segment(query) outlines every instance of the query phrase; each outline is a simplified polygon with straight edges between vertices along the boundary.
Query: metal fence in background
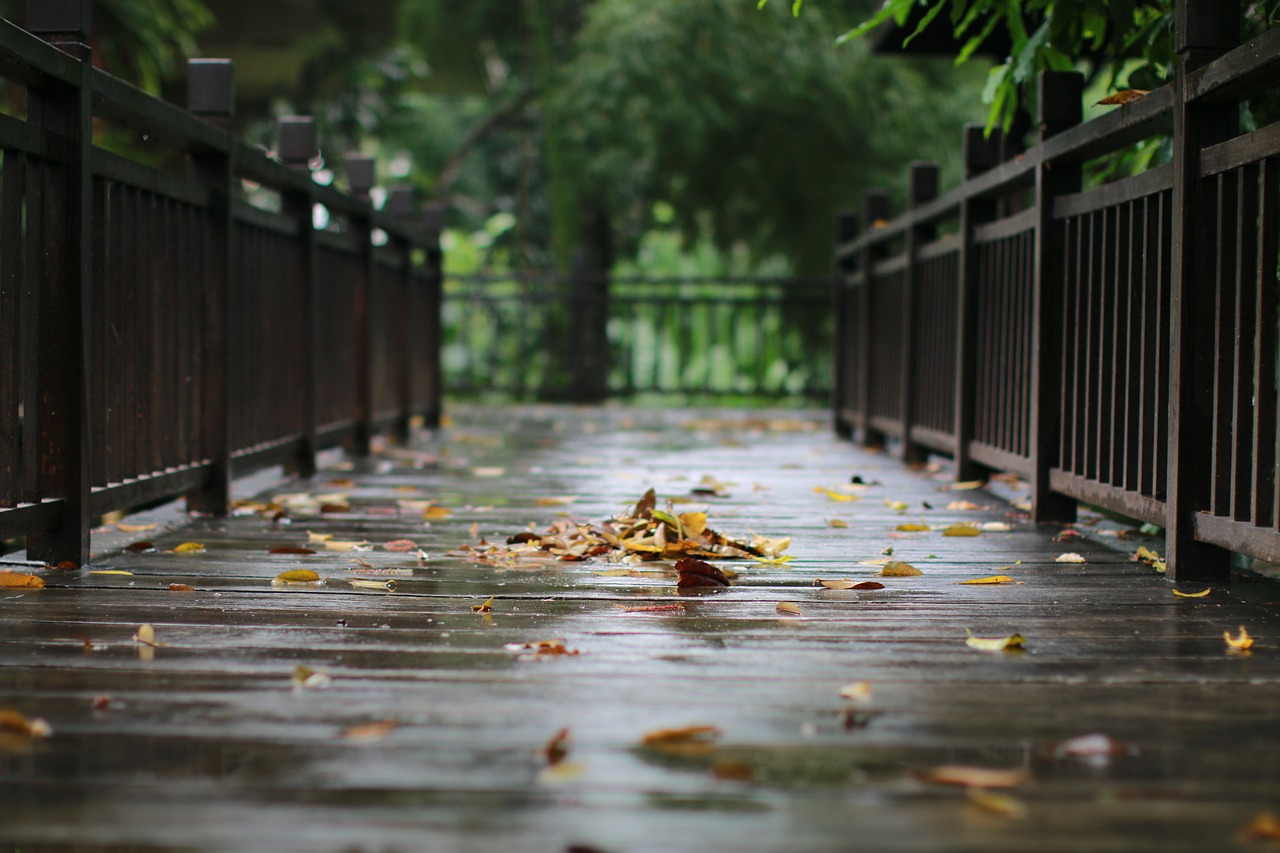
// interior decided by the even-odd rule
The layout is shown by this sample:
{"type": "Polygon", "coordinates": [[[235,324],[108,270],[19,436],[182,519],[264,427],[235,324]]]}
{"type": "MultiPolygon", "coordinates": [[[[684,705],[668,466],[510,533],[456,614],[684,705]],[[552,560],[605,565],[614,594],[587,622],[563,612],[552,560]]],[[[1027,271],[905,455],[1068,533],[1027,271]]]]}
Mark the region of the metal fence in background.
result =
{"type": "Polygon", "coordinates": [[[791,399],[825,401],[830,390],[830,351],[833,327],[831,279],[818,277],[588,277],[519,274],[447,276],[445,282],[442,362],[445,388],[452,396],[579,401],[650,396],[746,401],[791,399]]]}

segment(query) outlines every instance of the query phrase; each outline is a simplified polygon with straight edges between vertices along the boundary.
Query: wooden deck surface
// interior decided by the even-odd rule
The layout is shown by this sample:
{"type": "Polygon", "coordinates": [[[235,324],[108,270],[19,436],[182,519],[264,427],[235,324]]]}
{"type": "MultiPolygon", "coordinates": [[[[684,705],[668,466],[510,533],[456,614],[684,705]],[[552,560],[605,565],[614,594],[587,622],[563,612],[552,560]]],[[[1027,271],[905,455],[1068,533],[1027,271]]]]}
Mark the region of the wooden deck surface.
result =
{"type": "MultiPolygon", "coordinates": [[[[946,491],[950,470],[906,471],[897,460],[835,440],[820,416],[781,415],[770,425],[738,412],[691,413],[554,408],[455,410],[453,425],[409,453],[391,453],[259,494],[310,491],[350,510],[294,515],[287,525],[257,515],[191,522],[157,509],[158,531],[99,534],[95,569],[132,573],[47,572],[44,590],[0,590],[0,706],[49,723],[52,736],[0,738],[0,851],[145,849],[398,851],[933,850],[1268,850],[1244,832],[1259,813],[1280,808],[1280,585],[1251,575],[1201,598],[1185,598],[1132,552],[1159,540],[1099,535],[1124,526],[1085,515],[1087,539],[1055,543],[1059,528],[1035,528],[992,491],[946,491]],[[593,560],[495,568],[445,554],[465,542],[501,542],[534,521],[540,530],[564,515],[599,520],[625,509],[650,485],[664,498],[687,496],[705,474],[725,484],[726,497],[704,498],[713,528],[732,536],[792,537],[790,564],[735,563],[736,585],[710,595],[677,596],[674,575],[593,560]],[[994,797],[922,778],[944,764],[1022,770],[1027,781],[994,797]],[[309,531],[378,545],[363,553],[269,554],[274,547],[307,545],[309,531]],[[710,724],[723,731],[711,744],[640,745],[647,731],[710,724]],[[395,592],[351,588],[353,558],[397,572],[395,592]],[[553,638],[581,654],[527,661],[503,646],[553,638]],[[966,632],[983,637],[1023,634],[1025,653],[985,652],[966,646],[966,632]],[[1094,732],[1109,737],[1113,754],[1069,756],[1063,742],[1094,732]],[[312,568],[328,579],[322,585],[274,587],[271,578],[291,568],[312,568]],[[924,571],[917,577],[875,578],[884,549],[924,571]],[[884,590],[842,592],[813,586],[816,578],[879,579],[884,590]],[[329,689],[294,689],[292,674],[299,663],[332,677],[329,689]],[[1011,524],[973,537],[944,537],[938,529],[957,522],[1011,524]],[[1222,634],[1245,626],[1258,642],[1250,654],[1229,652],[1222,634]],[[544,746],[567,727],[568,756],[548,769],[544,746]],[[382,737],[343,737],[349,727],[389,720],[382,737]],[[451,512],[426,524],[414,500],[433,500],[451,512]],[[868,681],[870,702],[841,698],[842,686],[868,681]],[[414,540],[430,557],[380,547],[395,539],[414,540]],[[999,573],[1019,583],[963,586],[958,582],[999,573]],[[153,624],[159,649],[133,641],[140,624],[153,624]],[[158,553],[128,553],[124,544],[151,538],[158,553]],[[204,553],[163,553],[188,540],[204,544],[204,553]],[[854,474],[875,486],[842,492],[854,474]],[[902,523],[927,523],[929,532],[894,531],[902,523]],[[1086,563],[1055,563],[1063,552],[1078,552],[1086,563]],[[777,611],[781,601],[798,604],[800,617],[777,611]],[[495,595],[490,615],[472,609],[495,595]],[[954,500],[990,508],[947,509],[954,500]],[[817,485],[857,500],[832,500],[817,485]],[[577,496],[568,506],[539,499],[577,496]]],[[[992,490],[1017,500],[1016,487],[997,483],[992,490]]]]}

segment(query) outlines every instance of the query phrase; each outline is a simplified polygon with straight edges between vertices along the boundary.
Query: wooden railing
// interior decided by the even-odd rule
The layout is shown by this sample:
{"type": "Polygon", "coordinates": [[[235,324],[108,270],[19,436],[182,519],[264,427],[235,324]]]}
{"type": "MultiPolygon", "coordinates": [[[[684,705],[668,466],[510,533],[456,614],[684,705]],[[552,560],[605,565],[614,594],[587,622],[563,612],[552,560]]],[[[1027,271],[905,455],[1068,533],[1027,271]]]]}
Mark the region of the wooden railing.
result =
{"type": "Polygon", "coordinates": [[[1238,109],[1252,94],[1273,93],[1280,70],[1280,30],[1235,48],[1240,15],[1235,3],[1185,0],[1179,14],[1181,62],[1175,82],[1082,125],[1082,82],[1074,73],[1043,74],[1039,84],[1039,145],[1000,163],[997,142],[972,126],[964,138],[967,176],[962,185],[939,197],[935,168],[922,163],[911,170],[910,209],[890,222],[884,193],[868,194],[862,217],[871,227],[859,233],[857,216],[842,215],[839,227],[835,409],[837,428],[874,445],[895,436],[910,460],[934,451],[954,456],[962,480],[1000,469],[1031,481],[1035,519],[1070,520],[1079,500],[1166,527],[1170,577],[1222,582],[1229,574],[1229,550],[1280,562],[1277,400],[1277,244],[1280,240],[1280,123],[1243,133],[1238,109]],[[1173,141],[1173,162],[1094,189],[1082,190],[1082,164],[1163,133],[1173,141]]]}
{"type": "Polygon", "coordinates": [[[306,117],[282,122],[276,161],[229,135],[234,71],[227,60],[192,61],[189,111],[163,102],[91,66],[88,0],[31,0],[27,31],[0,19],[0,76],[9,84],[17,115],[0,115],[0,540],[25,539],[30,559],[83,564],[88,558],[90,527],[105,513],[184,494],[193,511],[226,513],[231,477],[280,462],[305,475],[314,469],[317,451],[344,442],[362,452],[376,431],[404,431],[414,415],[436,420],[440,402],[439,361],[440,262],[438,216],[416,219],[408,191],[393,191],[384,210],[372,206],[373,161],[348,157],[345,168],[350,194],[316,183],[307,165],[317,153],[313,127],[306,117]],[[95,125],[131,134],[152,164],[94,147],[95,125]]]}

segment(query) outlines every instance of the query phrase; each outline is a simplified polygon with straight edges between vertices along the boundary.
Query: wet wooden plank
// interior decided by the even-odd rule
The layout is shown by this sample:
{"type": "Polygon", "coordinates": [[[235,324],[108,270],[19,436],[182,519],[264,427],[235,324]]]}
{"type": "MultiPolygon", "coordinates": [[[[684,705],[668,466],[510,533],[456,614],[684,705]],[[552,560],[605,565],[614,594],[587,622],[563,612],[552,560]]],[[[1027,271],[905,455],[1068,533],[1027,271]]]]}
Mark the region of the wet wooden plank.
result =
{"type": "MultiPolygon", "coordinates": [[[[693,414],[534,408],[505,412],[461,410],[455,425],[414,453],[391,450],[350,470],[335,456],[315,479],[265,489],[262,500],[289,492],[345,493],[350,511],[304,514],[283,525],[258,516],[189,521],[155,510],[155,531],[97,533],[91,571],[49,573],[43,591],[0,591],[0,704],[50,721],[53,738],[0,743],[0,843],[49,849],[560,849],[583,843],[599,849],[1042,850],[1048,837],[1069,849],[1232,849],[1241,827],[1280,796],[1280,732],[1265,724],[1280,697],[1280,670],[1270,649],[1280,618],[1280,585],[1252,576],[1200,598],[1175,598],[1172,585],[1130,554],[1149,539],[1097,535],[1122,527],[1085,514],[1086,539],[1055,543],[1060,527],[1031,525],[1021,512],[988,490],[946,492],[950,469],[906,471],[897,460],[834,441],[820,422],[716,412],[687,428],[693,414]],[[737,585],[711,596],[677,596],[673,575],[646,564],[630,577],[599,574],[623,567],[598,562],[545,564],[514,570],[466,562],[447,551],[564,518],[598,519],[623,509],[651,484],[664,496],[688,495],[705,474],[730,484],[727,498],[706,498],[713,527],[731,535],[793,536],[789,565],[737,562],[737,585]],[[1026,769],[1035,780],[1015,792],[1028,816],[1016,821],[980,812],[960,789],[921,782],[918,770],[955,763],[1026,769]],[[725,732],[709,749],[665,752],[639,746],[649,729],[713,723],[725,732]],[[885,549],[923,569],[920,577],[882,578],[883,591],[836,591],[814,587],[815,578],[874,579],[885,549]],[[361,553],[269,554],[274,546],[307,544],[307,530],[376,544],[361,553]],[[1063,739],[1100,731],[1124,745],[1095,765],[1059,754],[1063,739]],[[352,558],[403,572],[393,593],[350,588],[352,558]],[[524,661],[503,645],[560,636],[581,655],[524,661]],[[1027,638],[1025,654],[989,654],[965,646],[966,630],[991,637],[1018,630],[1027,638]],[[537,752],[565,726],[577,773],[547,774],[537,752]],[[339,736],[347,726],[389,719],[398,724],[385,738],[361,744],[339,736]],[[312,567],[328,579],[315,587],[273,588],[272,577],[295,567],[312,567]],[[1243,625],[1261,639],[1253,655],[1228,654],[1221,632],[1243,625]],[[331,675],[329,690],[295,690],[290,676],[298,663],[331,675]],[[835,502],[813,487],[837,488],[855,474],[872,483],[851,502],[835,502]],[[1011,530],[945,538],[939,529],[962,522],[1010,524],[1011,530]],[[397,501],[429,499],[452,511],[431,523],[397,501]],[[839,688],[862,679],[872,683],[872,702],[853,708],[839,688]],[[142,622],[154,624],[161,648],[143,649],[131,639],[142,622]],[[987,574],[1010,574],[1020,585],[959,585],[987,574]],[[429,558],[380,547],[401,537],[414,540],[429,558]],[[147,537],[158,552],[130,554],[123,545],[147,537]],[[187,540],[205,544],[201,554],[163,553],[187,540]],[[539,497],[577,495],[563,506],[539,506],[539,497]],[[780,601],[798,603],[802,617],[779,614],[780,601]],[[902,523],[928,523],[930,532],[894,531],[902,523]],[[493,594],[492,614],[471,610],[493,594]],[[1054,562],[1070,550],[1087,563],[1054,562]],[[987,509],[946,509],[955,500],[987,509]]],[[[1016,500],[1026,491],[1000,483],[993,491],[1016,500]]]]}

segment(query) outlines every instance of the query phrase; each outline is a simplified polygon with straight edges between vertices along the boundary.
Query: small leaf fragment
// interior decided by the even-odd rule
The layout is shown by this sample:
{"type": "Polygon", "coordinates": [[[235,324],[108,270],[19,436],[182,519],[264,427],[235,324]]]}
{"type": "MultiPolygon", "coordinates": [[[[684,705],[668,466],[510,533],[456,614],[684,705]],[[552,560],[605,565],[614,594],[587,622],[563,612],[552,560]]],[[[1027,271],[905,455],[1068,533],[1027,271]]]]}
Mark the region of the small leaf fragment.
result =
{"type": "Polygon", "coordinates": [[[9,708],[0,708],[0,732],[32,738],[42,738],[51,736],[53,731],[47,722],[39,718],[28,718],[19,711],[9,708]]]}
{"type": "Polygon", "coordinates": [[[37,589],[45,587],[45,581],[41,578],[30,574],[10,572],[0,572],[0,588],[26,588],[37,589]]]}
{"type": "Polygon", "coordinates": [[[929,525],[921,523],[903,523],[897,525],[894,529],[901,532],[926,532],[931,529],[929,525]]]}
{"type": "Polygon", "coordinates": [[[1022,649],[1025,641],[1024,637],[1017,633],[1003,637],[993,638],[975,637],[971,633],[966,640],[966,645],[977,650],[992,652],[998,652],[1022,649]]]}
{"type": "Polygon", "coordinates": [[[388,719],[376,722],[354,725],[342,730],[340,737],[349,740],[359,742],[368,742],[384,738],[391,734],[399,725],[395,720],[388,719]]]}
{"type": "Polygon", "coordinates": [[[353,588],[393,592],[397,589],[397,584],[395,580],[370,580],[355,579],[348,581],[353,588]]]}
{"type": "Polygon", "coordinates": [[[1280,819],[1272,812],[1262,812],[1257,814],[1241,832],[1241,836],[1248,841],[1280,841],[1280,819]]]}
{"type": "Polygon", "coordinates": [[[817,579],[814,583],[833,590],[872,590],[885,589],[884,584],[873,581],[856,581],[849,579],[817,579]]]}
{"type": "Polygon", "coordinates": [[[1254,644],[1255,640],[1247,632],[1244,626],[1240,626],[1238,636],[1232,637],[1229,632],[1224,631],[1224,639],[1228,647],[1234,650],[1249,650],[1254,644]]]}
{"type": "Polygon", "coordinates": [[[132,533],[148,532],[156,529],[158,525],[154,523],[134,523],[116,522],[114,526],[121,532],[132,533]]]}
{"type": "Polygon", "coordinates": [[[1096,105],[1102,106],[1119,105],[1123,105],[1139,99],[1148,94],[1149,90],[1131,89],[1116,92],[1098,101],[1096,105]]]}
{"type": "Polygon", "coordinates": [[[719,737],[722,733],[720,729],[713,725],[693,725],[681,728],[669,728],[653,730],[642,736],[641,743],[645,746],[652,746],[700,741],[704,742],[719,737]]]}
{"type": "Polygon", "coordinates": [[[839,692],[840,696],[860,705],[870,705],[872,698],[872,693],[873,689],[871,683],[865,680],[849,684],[842,687],[839,692]]]}
{"type": "Polygon", "coordinates": [[[181,592],[194,592],[194,587],[188,584],[176,583],[171,583],[167,586],[170,591],[181,592]]]}
{"type": "Polygon", "coordinates": [[[831,518],[827,520],[827,526],[833,528],[848,528],[849,526],[848,522],[843,519],[837,518],[831,518]]]}
{"type": "Polygon", "coordinates": [[[303,583],[314,583],[320,581],[320,576],[315,571],[307,569],[294,569],[278,574],[272,581],[276,584],[303,583]]]}
{"type": "Polygon", "coordinates": [[[704,561],[693,558],[684,558],[676,561],[676,570],[678,574],[677,587],[681,588],[700,587],[726,587],[730,585],[729,578],[718,568],[704,561]]]}
{"type": "Polygon", "coordinates": [[[422,516],[424,520],[431,521],[442,520],[447,518],[451,515],[451,511],[447,508],[440,506],[430,506],[423,512],[422,516]]]}
{"type": "Polygon", "coordinates": [[[1186,598],[1202,598],[1207,596],[1212,592],[1212,588],[1210,587],[1194,593],[1183,592],[1177,589],[1173,589],[1172,592],[1175,597],[1186,598]]]}
{"type": "Polygon", "coordinates": [[[1012,796],[993,792],[981,787],[971,787],[967,789],[968,802],[976,809],[982,812],[1011,820],[1022,820],[1027,817],[1028,811],[1025,804],[1012,796]]]}
{"type": "Polygon", "coordinates": [[[1085,563],[1086,561],[1084,557],[1078,553],[1074,552],[1069,552],[1061,554],[1055,558],[1055,562],[1062,563],[1085,563]]]}
{"type": "Polygon", "coordinates": [[[776,604],[775,609],[778,613],[787,615],[798,616],[802,615],[801,609],[796,603],[788,601],[783,601],[776,604]]]}
{"type": "Polygon", "coordinates": [[[883,502],[885,506],[897,512],[902,513],[906,511],[910,506],[907,502],[892,500],[886,497],[883,502]]]}
{"type": "Polygon", "coordinates": [[[94,575],[132,576],[134,574],[130,571],[124,570],[107,570],[90,570],[87,574],[94,575]]]}
{"type": "Polygon", "coordinates": [[[395,552],[409,552],[417,549],[417,544],[411,540],[405,539],[401,539],[388,542],[384,544],[383,548],[388,551],[395,552]]]}
{"type": "Polygon", "coordinates": [[[268,551],[269,554],[278,555],[314,555],[316,552],[312,549],[304,547],[294,546],[279,546],[268,551]]]}
{"type": "Polygon", "coordinates": [[[986,485],[986,481],[979,479],[975,480],[952,482],[946,489],[950,491],[964,491],[980,489],[986,485]]]}
{"type": "Polygon", "coordinates": [[[206,547],[201,543],[192,541],[188,541],[180,544],[173,549],[173,553],[186,554],[203,553],[206,547]]]}
{"type": "Polygon", "coordinates": [[[371,547],[370,543],[363,541],[348,541],[330,540],[323,543],[325,550],[330,551],[343,552],[360,551],[367,550],[371,547]]]}
{"type": "Polygon", "coordinates": [[[492,611],[492,606],[496,596],[490,596],[484,603],[472,605],[472,611],[479,613],[488,613],[492,611]]]}
{"type": "Polygon", "coordinates": [[[293,670],[292,680],[295,690],[314,689],[326,689],[332,686],[332,678],[326,673],[314,670],[302,664],[297,664],[293,670]]]}
{"type": "Polygon", "coordinates": [[[132,638],[137,642],[146,646],[153,647],[158,647],[154,627],[149,623],[143,623],[132,638]]]}
{"type": "Polygon", "coordinates": [[[987,532],[1008,532],[1013,530],[1013,526],[1006,522],[999,522],[993,521],[983,523],[979,526],[982,531],[987,532]]]}
{"type": "Polygon", "coordinates": [[[924,574],[921,570],[910,564],[902,561],[892,561],[885,564],[879,575],[886,577],[907,577],[920,576],[924,574]]]}
{"type": "Polygon", "coordinates": [[[1010,576],[1004,575],[995,575],[958,582],[961,585],[982,585],[991,584],[1020,583],[1010,576]]]}
{"type": "Polygon", "coordinates": [[[932,783],[956,785],[972,788],[1014,788],[1027,782],[1031,779],[1026,771],[1018,768],[1007,769],[960,765],[942,765],[917,774],[918,778],[932,783]]]}
{"type": "Polygon", "coordinates": [[[569,728],[563,728],[554,735],[542,749],[542,754],[548,766],[554,766],[560,763],[568,754],[569,748],[570,732],[569,728]]]}
{"type": "Polygon", "coordinates": [[[578,500],[578,496],[572,495],[565,495],[561,496],[546,496],[537,498],[533,503],[537,506],[564,506],[569,505],[578,500]]]}
{"type": "Polygon", "coordinates": [[[971,537],[980,535],[981,531],[977,526],[970,524],[954,524],[945,528],[942,535],[952,537],[971,537]]]}
{"type": "Polygon", "coordinates": [[[324,543],[333,540],[334,536],[332,533],[315,533],[311,531],[306,531],[308,536],[308,543],[324,543]]]}

